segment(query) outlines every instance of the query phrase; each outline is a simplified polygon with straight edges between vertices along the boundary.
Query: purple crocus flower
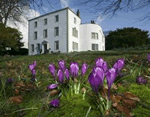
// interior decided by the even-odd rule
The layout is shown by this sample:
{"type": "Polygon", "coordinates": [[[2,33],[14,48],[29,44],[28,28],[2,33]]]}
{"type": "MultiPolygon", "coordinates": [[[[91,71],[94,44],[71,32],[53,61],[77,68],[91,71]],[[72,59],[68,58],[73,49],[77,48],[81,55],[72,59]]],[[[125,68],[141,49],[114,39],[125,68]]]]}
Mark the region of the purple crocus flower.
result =
{"type": "Polygon", "coordinates": [[[34,69],[30,72],[32,72],[32,75],[36,75],[36,70],[34,69]]]}
{"type": "Polygon", "coordinates": [[[53,76],[54,78],[55,76],[55,65],[53,64],[49,64],[49,70],[53,76]]]}
{"type": "Polygon", "coordinates": [[[79,66],[78,63],[74,62],[71,62],[70,66],[70,70],[72,77],[77,77],[78,75],[79,66]]]}
{"type": "Polygon", "coordinates": [[[7,81],[10,83],[12,83],[13,79],[12,78],[8,78],[7,81]]]}
{"type": "Polygon", "coordinates": [[[136,83],[139,84],[147,84],[147,80],[142,78],[141,76],[140,76],[136,78],[136,83]]]}
{"type": "Polygon", "coordinates": [[[108,87],[108,98],[110,98],[110,90],[112,85],[116,78],[117,74],[117,70],[114,68],[112,68],[108,70],[106,74],[107,83],[108,87]]]}
{"type": "Polygon", "coordinates": [[[124,66],[124,59],[118,59],[116,63],[114,64],[113,69],[114,67],[117,71],[118,73],[124,66]]]}
{"type": "Polygon", "coordinates": [[[33,65],[35,69],[36,66],[36,61],[33,61],[33,65]]]}
{"type": "Polygon", "coordinates": [[[63,60],[59,60],[58,62],[59,68],[63,70],[64,71],[66,67],[66,62],[63,60]]]}
{"type": "Polygon", "coordinates": [[[29,67],[29,68],[31,71],[36,67],[32,64],[30,64],[29,67]]]}
{"type": "Polygon", "coordinates": [[[68,69],[65,69],[65,70],[64,74],[67,80],[69,80],[70,74],[68,69]]]}
{"type": "Polygon", "coordinates": [[[59,99],[55,99],[51,101],[50,104],[51,106],[55,107],[59,107],[60,103],[60,100],[59,99]]]}
{"type": "Polygon", "coordinates": [[[96,66],[94,67],[92,72],[96,73],[99,77],[100,83],[101,88],[103,88],[103,83],[105,75],[105,73],[102,67],[98,66],[96,66]]]}
{"type": "Polygon", "coordinates": [[[95,73],[94,71],[90,73],[88,77],[88,80],[90,84],[93,91],[97,94],[98,94],[100,83],[101,82],[100,79],[99,75],[96,74],[98,73],[95,73]]]}
{"type": "Polygon", "coordinates": [[[55,84],[51,84],[47,86],[47,89],[50,90],[55,88],[59,85],[55,84]]]}
{"type": "Polygon", "coordinates": [[[106,61],[103,62],[103,67],[105,73],[108,69],[107,64],[107,62],[106,61]]]}
{"type": "Polygon", "coordinates": [[[81,74],[82,76],[86,73],[88,66],[85,62],[84,64],[83,62],[81,70],[81,74]]]}
{"type": "Polygon", "coordinates": [[[148,53],[147,56],[148,61],[150,62],[150,53],[148,53]]]}
{"type": "Polygon", "coordinates": [[[59,82],[62,83],[63,83],[64,79],[64,77],[62,69],[59,69],[57,73],[58,79],[59,82]]]}
{"type": "Polygon", "coordinates": [[[104,60],[100,57],[101,58],[97,58],[95,61],[95,66],[101,66],[102,68],[104,60]]]}

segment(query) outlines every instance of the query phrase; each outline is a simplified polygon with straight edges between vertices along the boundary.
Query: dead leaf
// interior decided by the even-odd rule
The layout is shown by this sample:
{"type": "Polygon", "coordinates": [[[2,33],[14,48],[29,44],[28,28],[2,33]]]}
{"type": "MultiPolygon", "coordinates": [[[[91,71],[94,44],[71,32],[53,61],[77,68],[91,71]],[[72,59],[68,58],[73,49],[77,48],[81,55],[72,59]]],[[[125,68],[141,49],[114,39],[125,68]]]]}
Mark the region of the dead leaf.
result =
{"type": "Polygon", "coordinates": [[[116,89],[114,90],[118,89],[116,85],[114,83],[112,86],[112,89],[116,89]]]}
{"type": "Polygon", "coordinates": [[[117,107],[117,103],[113,103],[113,107],[117,107]]]}
{"type": "Polygon", "coordinates": [[[122,86],[122,83],[118,83],[117,85],[118,87],[122,86]]]}
{"type": "Polygon", "coordinates": [[[18,96],[14,97],[10,97],[9,100],[10,103],[22,103],[22,96],[18,96]]]}
{"type": "Polygon", "coordinates": [[[74,82],[78,82],[77,78],[74,78],[74,82]]]}
{"type": "Polygon", "coordinates": [[[127,98],[140,102],[139,101],[141,100],[136,96],[134,95],[129,92],[125,92],[124,94],[126,99],[127,98]]]}
{"type": "Polygon", "coordinates": [[[123,68],[125,69],[122,69],[122,71],[127,72],[127,69],[123,68]]]}
{"type": "Polygon", "coordinates": [[[111,101],[112,99],[113,103],[117,103],[121,101],[120,100],[122,99],[122,96],[118,95],[114,96],[116,95],[113,95],[111,101]]]}
{"type": "Polygon", "coordinates": [[[132,107],[132,109],[136,107],[135,101],[134,100],[126,99],[123,98],[123,105],[128,108],[131,109],[132,107]]]}
{"type": "Polygon", "coordinates": [[[116,108],[118,108],[116,109],[126,114],[127,117],[131,117],[130,112],[131,111],[127,108],[123,106],[118,103],[116,108]]]}
{"type": "Polygon", "coordinates": [[[19,94],[19,90],[17,89],[15,89],[15,94],[19,94]]]}
{"type": "Polygon", "coordinates": [[[58,94],[60,92],[57,90],[53,90],[51,91],[50,92],[51,97],[52,96],[58,94]]]}
{"type": "Polygon", "coordinates": [[[18,88],[25,87],[25,84],[22,82],[17,82],[14,86],[18,88]]]}
{"type": "Polygon", "coordinates": [[[148,68],[148,71],[150,71],[150,68],[148,68]]]}

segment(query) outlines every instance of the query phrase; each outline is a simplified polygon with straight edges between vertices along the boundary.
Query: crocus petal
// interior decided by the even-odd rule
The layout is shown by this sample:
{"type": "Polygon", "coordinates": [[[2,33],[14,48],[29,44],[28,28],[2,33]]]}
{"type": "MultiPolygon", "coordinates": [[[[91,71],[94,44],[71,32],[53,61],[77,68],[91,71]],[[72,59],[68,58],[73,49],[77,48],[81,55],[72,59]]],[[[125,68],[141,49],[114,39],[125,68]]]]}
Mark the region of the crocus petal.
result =
{"type": "Polygon", "coordinates": [[[70,70],[72,77],[75,77],[76,76],[79,69],[78,64],[75,63],[77,62],[71,62],[70,65],[70,70]]]}
{"type": "Polygon", "coordinates": [[[113,68],[117,69],[118,73],[124,66],[124,59],[118,59],[116,63],[114,64],[113,68]]]}
{"type": "Polygon", "coordinates": [[[13,79],[12,78],[8,78],[7,81],[10,83],[12,83],[13,79]]]}
{"type": "Polygon", "coordinates": [[[102,67],[96,66],[94,67],[92,72],[94,72],[98,75],[100,79],[99,78],[100,82],[101,88],[103,88],[103,83],[105,75],[105,73],[102,67]]]}
{"type": "Polygon", "coordinates": [[[31,71],[34,69],[34,65],[32,64],[31,65],[30,63],[29,68],[31,71]]]}
{"type": "Polygon", "coordinates": [[[60,83],[63,83],[64,79],[64,77],[63,72],[60,68],[57,73],[58,79],[60,83]]]}
{"type": "Polygon", "coordinates": [[[59,99],[55,99],[51,101],[50,104],[51,105],[54,107],[59,107],[60,103],[60,100],[59,99]]]}
{"type": "Polygon", "coordinates": [[[148,61],[150,62],[150,53],[148,53],[147,56],[148,61]]]}
{"type": "Polygon", "coordinates": [[[36,70],[34,68],[32,71],[32,75],[36,75],[36,70]]]}
{"type": "Polygon", "coordinates": [[[55,84],[51,84],[47,86],[47,89],[50,90],[55,88],[59,85],[55,84]]]}
{"type": "Polygon", "coordinates": [[[93,90],[97,95],[98,91],[100,84],[100,78],[95,72],[91,72],[88,77],[88,80],[93,90]]]}
{"type": "Polygon", "coordinates": [[[103,60],[102,58],[97,58],[95,61],[95,66],[102,66],[104,61],[103,60]]]}
{"type": "Polygon", "coordinates": [[[34,61],[33,63],[34,69],[36,66],[36,61],[34,61]]]}
{"type": "Polygon", "coordinates": [[[74,74],[76,78],[78,75],[79,67],[78,63],[75,62],[74,64],[75,64],[74,68],[75,66],[74,71],[75,69],[74,74]]]}
{"type": "Polygon", "coordinates": [[[114,68],[112,68],[108,70],[106,74],[107,83],[108,87],[108,98],[110,98],[110,89],[113,83],[114,82],[117,75],[117,70],[114,68]]]}
{"type": "Polygon", "coordinates": [[[106,61],[103,62],[103,67],[105,73],[108,69],[107,64],[107,62],[106,61]]]}
{"type": "Polygon", "coordinates": [[[66,67],[65,62],[64,60],[59,60],[58,62],[59,68],[60,68],[64,71],[66,67]]]}
{"type": "Polygon", "coordinates": [[[55,77],[55,68],[54,64],[49,64],[49,70],[54,77],[55,77]]]}
{"type": "Polygon", "coordinates": [[[136,83],[139,84],[146,84],[147,82],[147,80],[140,76],[136,78],[136,83]]]}
{"type": "Polygon", "coordinates": [[[69,70],[67,69],[66,68],[64,74],[67,80],[69,80],[70,74],[69,75],[69,70]]]}
{"type": "Polygon", "coordinates": [[[85,62],[84,64],[83,62],[81,70],[81,74],[82,76],[86,73],[88,66],[85,62]]]}

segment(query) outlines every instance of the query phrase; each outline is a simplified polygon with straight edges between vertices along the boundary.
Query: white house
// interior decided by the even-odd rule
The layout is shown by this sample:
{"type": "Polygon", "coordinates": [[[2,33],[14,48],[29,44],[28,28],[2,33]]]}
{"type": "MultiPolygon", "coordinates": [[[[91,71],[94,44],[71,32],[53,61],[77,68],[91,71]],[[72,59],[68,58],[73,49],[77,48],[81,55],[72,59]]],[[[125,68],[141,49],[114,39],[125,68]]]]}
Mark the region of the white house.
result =
{"type": "Polygon", "coordinates": [[[91,50],[95,51],[96,50],[101,51],[105,51],[105,37],[103,33],[102,28],[97,24],[93,24],[92,20],[90,24],[82,24],[81,22],[80,13],[78,9],[77,14],[72,11],[69,7],[65,8],[61,9],[32,19],[28,20],[29,27],[28,32],[28,41],[29,55],[32,55],[39,54],[40,50],[43,53],[47,50],[55,52],[61,51],[59,52],[63,53],[75,51],[86,51],[91,50]]]}

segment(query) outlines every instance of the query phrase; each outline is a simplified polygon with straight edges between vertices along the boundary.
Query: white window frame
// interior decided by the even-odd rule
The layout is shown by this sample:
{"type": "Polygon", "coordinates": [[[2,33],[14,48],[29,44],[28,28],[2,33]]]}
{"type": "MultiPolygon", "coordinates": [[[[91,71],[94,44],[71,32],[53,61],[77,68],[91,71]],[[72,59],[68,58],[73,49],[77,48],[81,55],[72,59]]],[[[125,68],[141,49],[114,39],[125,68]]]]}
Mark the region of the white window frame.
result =
{"type": "Polygon", "coordinates": [[[35,21],[34,24],[34,28],[38,27],[37,26],[37,21],[35,21]]]}
{"type": "Polygon", "coordinates": [[[59,45],[59,41],[55,41],[54,44],[54,48],[55,50],[59,50],[59,45]],[[57,47],[56,49],[57,45],[56,44],[58,44],[58,49],[57,47]],[[57,42],[58,42],[58,43],[57,43],[57,42]]]}
{"type": "Polygon", "coordinates": [[[31,52],[34,52],[34,44],[31,44],[31,52]]]}
{"type": "Polygon", "coordinates": [[[38,36],[36,35],[38,35],[36,30],[34,33],[34,40],[37,40],[38,36]]]}
{"type": "Polygon", "coordinates": [[[55,21],[55,22],[59,22],[59,15],[55,15],[55,21]],[[56,17],[58,17],[58,21],[56,20],[57,18],[56,17]]]}
{"type": "Polygon", "coordinates": [[[91,38],[94,39],[98,39],[98,33],[92,32],[91,34],[91,38]]]}
{"type": "Polygon", "coordinates": [[[59,36],[59,27],[55,27],[54,30],[54,36],[59,36]],[[58,35],[56,35],[56,31],[57,33],[56,29],[58,29],[58,35]]]}
{"type": "Polygon", "coordinates": [[[90,50],[97,51],[98,51],[99,45],[97,44],[92,43],[92,49],[90,50]],[[93,45],[94,45],[95,46],[93,46],[93,45]],[[94,47],[94,50],[93,48],[94,47]]]}
{"type": "Polygon", "coordinates": [[[48,35],[47,31],[48,33],[47,29],[44,29],[43,32],[44,38],[47,38],[48,36],[48,35]]]}
{"type": "Polygon", "coordinates": [[[47,18],[45,18],[44,21],[44,25],[47,25],[47,18]]]}

